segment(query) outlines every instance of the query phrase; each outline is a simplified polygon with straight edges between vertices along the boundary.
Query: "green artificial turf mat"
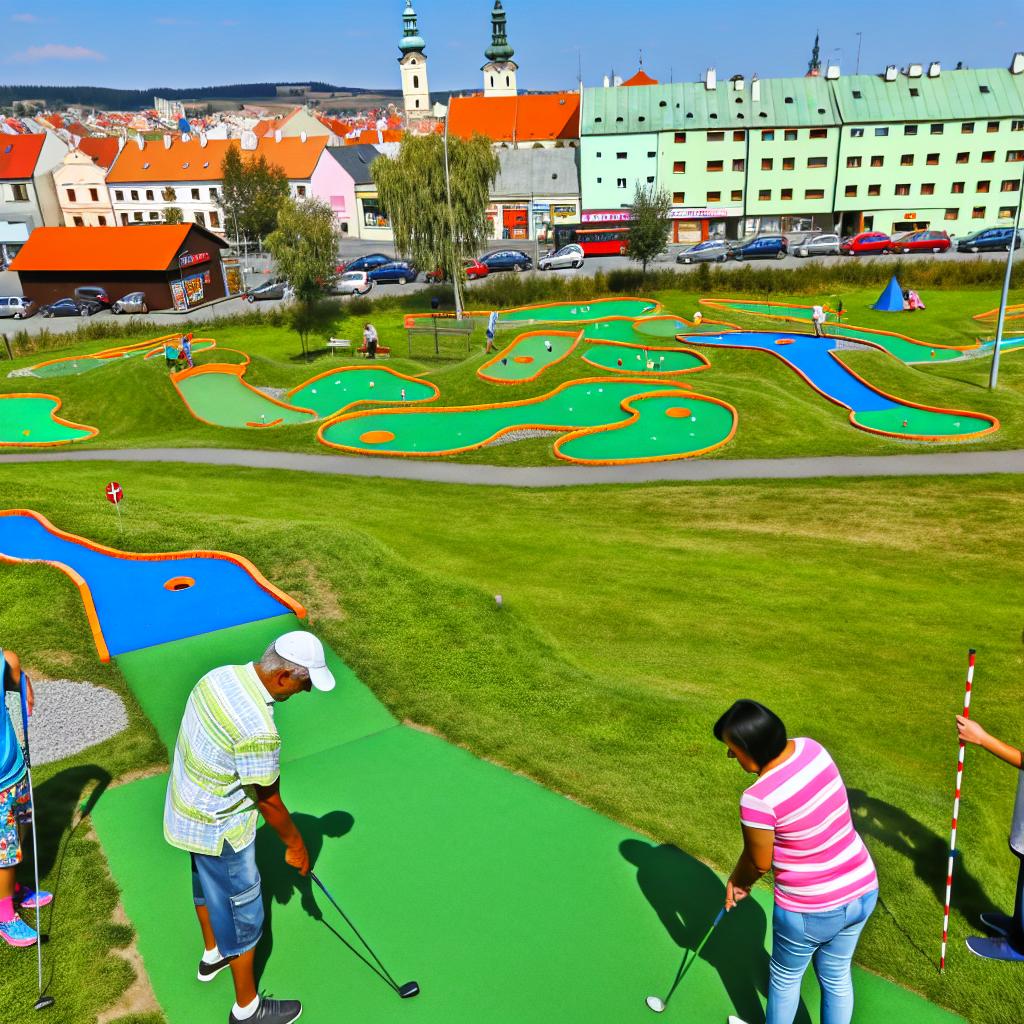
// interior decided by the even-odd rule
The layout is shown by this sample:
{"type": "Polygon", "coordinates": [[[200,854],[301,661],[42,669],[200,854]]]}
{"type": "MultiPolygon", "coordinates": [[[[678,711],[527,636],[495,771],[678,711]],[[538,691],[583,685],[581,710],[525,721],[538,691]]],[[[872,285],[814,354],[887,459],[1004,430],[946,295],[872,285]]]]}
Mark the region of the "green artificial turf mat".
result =
{"type": "Polygon", "coordinates": [[[0,445],[28,445],[65,443],[89,439],[95,434],[91,428],[69,422],[59,415],[60,403],[55,398],[45,395],[27,394],[11,396],[0,396],[0,445]]]}
{"type": "Polygon", "coordinates": [[[235,372],[211,370],[185,377],[177,381],[177,387],[193,414],[206,423],[226,427],[244,428],[252,424],[257,425],[291,424],[308,422],[316,418],[315,413],[275,402],[270,397],[255,389],[247,386],[235,372]]]}
{"type": "MultiPolygon", "coordinates": [[[[240,664],[259,659],[270,642],[287,631],[306,628],[304,623],[290,614],[119,655],[117,665],[168,749],[173,749],[188,696],[202,675],[219,665],[240,664]]],[[[326,694],[316,692],[300,694],[275,708],[275,719],[283,741],[283,758],[293,759],[393,726],[395,720],[330,648],[326,648],[327,658],[338,684],[335,690],[326,694]]]]}
{"type": "MultiPolygon", "coordinates": [[[[585,1024],[649,1020],[643,998],[670,985],[684,948],[693,949],[721,904],[724,884],[710,869],[672,847],[660,846],[558,795],[426,734],[400,727],[289,763],[282,776],[282,793],[309,842],[315,870],[399,982],[418,980],[424,993],[406,1006],[328,929],[353,937],[327,900],[283,864],[283,847],[265,826],[256,841],[273,939],[257,956],[268,963],[259,987],[281,998],[300,997],[311,1021],[351,1020],[366,1024],[404,1019],[432,1024],[585,1024]]],[[[201,942],[191,905],[187,855],[164,844],[160,823],[166,779],[162,775],[110,791],[101,801],[93,817],[130,917],[138,930],[140,953],[170,1024],[220,1024],[232,1000],[227,978],[205,987],[193,980],[201,942]]],[[[670,1009],[678,1019],[721,1022],[737,1010],[752,1024],[761,1022],[759,991],[765,988],[770,894],[764,889],[725,921],[681,986],[670,1009]]],[[[862,1021],[898,1017],[902,1024],[924,1024],[958,1019],[883,980],[857,970],[855,981],[862,1021]]],[[[805,991],[812,1021],[818,1021],[816,983],[809,974],[805,991]]]]}

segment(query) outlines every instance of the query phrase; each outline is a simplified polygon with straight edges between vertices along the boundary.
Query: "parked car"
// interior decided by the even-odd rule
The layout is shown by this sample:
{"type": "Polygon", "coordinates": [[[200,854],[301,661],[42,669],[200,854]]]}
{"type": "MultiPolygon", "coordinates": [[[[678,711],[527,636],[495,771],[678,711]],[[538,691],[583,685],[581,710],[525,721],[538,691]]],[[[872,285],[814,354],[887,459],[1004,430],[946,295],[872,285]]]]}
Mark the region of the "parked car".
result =
{"type": "Polygon", "coordinates": [[[244,296],[247,301],[251,303],[262,300],[280,299],[284,298],[287,282],[283,280],[272,280],[247,291],[244,296]]]}
{"type": "Polygon", "coordinates": [[[105,309],[111,308],[112,302],[107,292],[104,288],[95,286],[76,287],[73,294],[75,299],[81,302],[94,302],[99,304],[100,308],[105,309]]]}
{"type": "Polygon", "coordinates": [[[497,250],[480,257],[480,262],[488,267],[489,273],[513,270],[519,272],[532,269],[533,265],[532,259],[524,252],[520,250],[497,250]]]}
{"type": "MultiPolygon", "coordinates": [[[[488,276],[488,267],[475,258],[465,258],[462,262],[464,277],[469,280],[473,280],[488,276]]],[[[437,268],[433,271],[429,272],[424,276],[427,282],[436,284],[447,280],[447,273],[441,268],[437,268]]]]}
{"type": "Polygon", "coordinates": [[[366,295],[372,290],[373,284],[366,271],[345,271],[333,284],[332,293],[339,295],[366,295]]]}
{"type": "Polygon", "coordinates": [[[344,271],[370,271],[383,266],[394,261],[394,257],[379,253],[374,253],[359,257],[343,265],[344,271]]]}
{"type": "Polygon", "coordinates": [[[111,309],[112,314],[135,313],[148,313],[148,308],[145,293],[141,292],[131,292],[112,304],[111,309]]]}
{"type": "Polygon", "coordinates": [[[578,269],[584,266],[584,252],[581,246],[571,242],[554,252],[549,252],[538,260],[538,269],[544,271],[556,269],[571,268],[578,269]]]}
{"type": "Polygon", "coordinates": [[[840,251],[840,239],[838,234],[832,233],[825,233],[821,234],[809,234],[791,247],[792,255],[799,257],[806,257],[824,255],[838,255],[840,251]]]}
{"type": "Polygon", "coordinates": [[[33,300],[23,296],[0,297],[0,318],[24,319],[33,315],[37,310],[37,305],[33,300]]]}
{"type": "MultiPolygon", "coordinates": [[[[1009,251],[1011,240],[1014,236],[1014,229],[1007,227],[981,229],[957,241],[957,252],[1009,251]]],[[[1021,245],[1021,234],[1017,231],[1013,249],[1019,249],[1021,245]]]]}
{"type": "Polygon", "coordinates": [[[416,268],[406,261],[392,261],[376,267],[367,272],[368,277],[374,284],[391,283],[397,283],[403,285],[417,280],[419,272],[416,268]]]}
{"type": "Polygon", "coordinates": [[[38,312],[45,318],[72,316],[90,316],[100,311],[101,307],[99,303],[94,301],[82,301],[68,297],[57,300],[53,303],[42,306],[38,312]]]}
{"type": "Polygon", "coordinates": [[[938,253],[947,251],[951,245],[951,241],[947,232],[932,230],[920,230],[894,236],[891,241],[893,251],[905,254],[915,252],[925,252],[938,253]]]}
{"type": "Polygon", "coordinates": [[[842,240],[840,247],[841,252],[846,255],[879,254],[886,254],[890,252],[892,247],[892,242],[889,235],[883,232],[867,231],[855,235],[842,240]]]}
{"type": "Polygon", "coordinates": [[[689,264],[703,262],[725,262],[729,254],[729,245],[723,240],[715,239],[701,242],[691,246],[678,254],[676,262],[680,264],[689,264]]]}
{"type": "Polygon", "coordinates": [[[786,238],[780,235],[766,235],[743,241],[732,246],[729,255],[736,260],[773,258],[778,259],[784,258],[788,250],[788,244],[786,238]]]}

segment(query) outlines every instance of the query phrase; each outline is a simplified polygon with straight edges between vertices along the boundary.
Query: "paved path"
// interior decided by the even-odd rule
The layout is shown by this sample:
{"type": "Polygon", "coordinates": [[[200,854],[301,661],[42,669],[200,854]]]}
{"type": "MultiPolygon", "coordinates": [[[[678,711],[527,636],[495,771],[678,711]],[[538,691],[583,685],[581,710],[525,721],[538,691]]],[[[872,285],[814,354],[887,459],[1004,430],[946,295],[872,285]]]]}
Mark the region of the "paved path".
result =
{"type": "Polygon", "coordinates": [[[1001,473],[1024,474],[1024,450],[967,452],[945,454],[848,457],[844,456],[750,460],[691,460],[613,467],[558,466],[521,468],[322,455],[252,450],[212,449],[157,449],[87,450],[7,454],[0,455],[0,463],[126,462],[191,464],[289,470],[341,476],[376,477],[459,484],[522,487],[548,487],[668,481],[690,482],[747,479],[800,479],[824,477],[887,477],[968,475],[1001,473]]]}

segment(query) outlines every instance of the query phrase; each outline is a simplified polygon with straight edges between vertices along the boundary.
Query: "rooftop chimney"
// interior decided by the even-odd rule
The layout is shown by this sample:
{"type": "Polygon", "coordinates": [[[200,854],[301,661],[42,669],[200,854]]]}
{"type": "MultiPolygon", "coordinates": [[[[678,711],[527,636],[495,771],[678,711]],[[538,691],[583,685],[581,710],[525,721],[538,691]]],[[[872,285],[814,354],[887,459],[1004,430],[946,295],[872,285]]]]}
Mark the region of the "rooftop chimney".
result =
{"type": "Polygon", "coordinates": [[[603,80],[603,87],[607,89],[610,87],[610,79],[608,75],[604,75],[603,80]]]}
{"type": "Polygon", "coordinates": [[[896,80],[898,75],[898,71],[897,66],[891,64],[886,67],[884,74],[884,80],[888,82],[892,82],[896,80]]]}
{"type": "Polygon", "coordinates": [[[307,141],[307,134],[305,130],[300,132],[300,139],[303,144],[307,141]]]}
{"type": "Polygon", "coordinates": [[[276,129],[274,132],[274,139],[275,143],[279,143],[282,138],[282,134],[280,129],[276,129]]]}
{"type": "Polygon", "coordinates": [[[911,78],[918,78],[922,76],[923,72],[923,66],[918,63],[911,63],[907,69],[907,76],[911,78]]]}
{"type": "Polygon", "coordinates": [[[1024,52],[1016,52],[1013,56],[1010,68],[1011,73],[1016,75],[1024,73],[1024,52]]]}
{"type": "Polygon", "coordinates": [[[826,69],[826,79],[831,80],[837,80],[840,76],[840,66],[837,64],[829,64],[826,69]]]}
{"type": "Polygon", "coordinates": [[[760,93],[761,85],[759,77],[755,73],[751,80],[751,102],[759,102],[761,97],[760,93]]]}
{"type": "Polygon", "coordinates": [[[711,67],[706,70],[705,77],[705,88],[709,91],[714,91],[717,87],[717,75],[715,67],[711,67]]]}
{"type": "Polygon", "coordinates": [[[936,78],[940,76],[941,72],[941,63],[938,61],[933,61],[929,63],[928,72],[928,78],[936,78]]]}
{"type": "Polygon", "coordinates": [[[733,85],[735,91],[743,91],[745,87],[745,81],[743,75],[738,75],[733,78],[733,85]]]}
{"type": "Polygon", "coordinates": [[[172,137],[168,134],[163,134],[163,144],[165,149],[170,149],[172,144],[172,137]]]}

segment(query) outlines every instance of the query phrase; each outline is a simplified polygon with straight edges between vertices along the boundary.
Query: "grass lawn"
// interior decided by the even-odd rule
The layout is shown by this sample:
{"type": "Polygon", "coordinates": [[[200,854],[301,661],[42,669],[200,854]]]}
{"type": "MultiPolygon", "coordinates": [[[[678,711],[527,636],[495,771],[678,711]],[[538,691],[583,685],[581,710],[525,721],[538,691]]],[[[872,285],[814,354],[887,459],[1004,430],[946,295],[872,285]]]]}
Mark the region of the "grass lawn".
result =
{"type": "MultiPolygon", "coordinates": [[[[1024,482],[1014,478],[800,481],[516,491],[193,467],[94,464],[0,468],[7,507],[34,507],[60,526],[107,544],[138,550],[215,547],[249,556],[269,578],[309,606],[312,623],[393,712],[727,871],[740,848],[736,804],[746,779],[710,735],[712,721],[737,696],[757,696],[780,712],[794,734],[815,736],[834,753],[851,791],[857,819],[881,871],[883,903],[861,941],[859,962],[982,1024],[1016,1023],[1024,997],[1024,975],[973,959],[962,945],[978,910],[1009,903],[1016,866],[1005,844],[1015,780],[1007,769],[973,749],[968,754],[949,966],[941,979],[936,969],[956,741],[951,718],[961,705],[967,647],[979,648],[974,717],[1012,741],[1020,741],[1020,567],[1024,553],[1024,482]],[[124,543],[100,489],[114,473],[126,490],[124,543]]],[[[131,972],[110,950],[130,941],[130,929],[109,922],[116,894],[86,823],[67,845],[49,959],[55,968],[53,1021],[84,1023],[125,988],[131,972]]],[[[125,692],[116,670],[99,664],[71,581],[44,566],[0,569],[0,635],[40,675],[94,680],[125,692]]],[[[131,701],[130,730],[71,761],[38,770],[45,874],[57,884],[52,852],[87,780],[151,768],[164,758],[153,732],[131,701]]],[[[14,956],[0,978],[0,1006],[33,990],[34,959],[14,956]]]]}
{"type": "MultiPolygon", "coordinates": [[[[683,377],[696,391],[731,402],[740,414],[735,440],[708,457],[737,458],[962,450],[963,445],[902,442],[865,433],[850,426],[847,411],[823,399],[782,362],[764,353],[705,348],[712,368],[683,377]]],[[[0,378],[0,394],[30,390],[55,394],[64,400],[63,416],[101,429],[92,447],[248,447],[328,453],[315,439],[316,425],[296,425],[261,431],[211,427],[195,421],[173,389],[159,360],[130,359],[75,378],[0,378]]],[[[845,352],[843,358],[853,370],[888,393],[917,403],[989,413],[1001,419],[1000,431],[972,443],[972,447],[1003,449],[1024,447],[1024,354],[1007,354],[1002,361],[1001,388],[993,394],[987,390],[988,360],[910,368],[880,352],[845,352]]],[[[372,314],[384,344],[391,345],[396,356],[386,365],[410,375],[424,375],[441,389],[440,405],[457,405],[507,401],[546,394],[560,383],[599,372],[580,358],[586,345],[531,382],[512,386],[482,382],[475,371],[486,361],[479,338],[469,359],[445,362],[408,358],[402,311],[389,304],[372,314]]],[[[928,312],[913,315],[884,314],[868,309],[878,292],[875,288],[842,294],[848,320],[858,325],[906,332],[927,342],[970,343],[980,334],[990,336],[995,329],[970,318],[994,303],[990,289],[934,291],[926,295],[928,312]]],[[[237,325],[226,322],[203,328],[223,348],[243,349],[254,357],[245,379],[253,385],[292,388],[324,370],[363,361],[326,355],[307,363],[297,358],[298,336],[281,325],[237,325]]],[[[487,448],[452,457],[457,462],[532,465],[555,463],[550,438],[487,448]]],[[[689,316],[699,307],[693,292],[670,291],[654,294],[669,311],[689,316]]],[[[356,339],[367,315],[340,315],[328,333],[356,339]]],[[[745,329],[780,329],[780,321],[708,312],[732,320],[745,329]]],[[[808,302],[818,297],[835,305],[838,295],[771,295],[772,301],[808,302]]],[[[196,361],[240,360],[236,354],[201,353],[196,361]]],[[[46,354],[34,353],[5,366],[17,368],[40,361],[46,354]]],[[[530,326],[501,331],[498,341],[503,345],[530,326]]],[[[98,351],[105,343],[97,340],[77,347],[80,353],[98,351]]],[[[59,355],[75,354],[76,349],[61,349],[59,355]]],[[[1024,301],[1024,291],[1010,298],[1024,301]]]]}

